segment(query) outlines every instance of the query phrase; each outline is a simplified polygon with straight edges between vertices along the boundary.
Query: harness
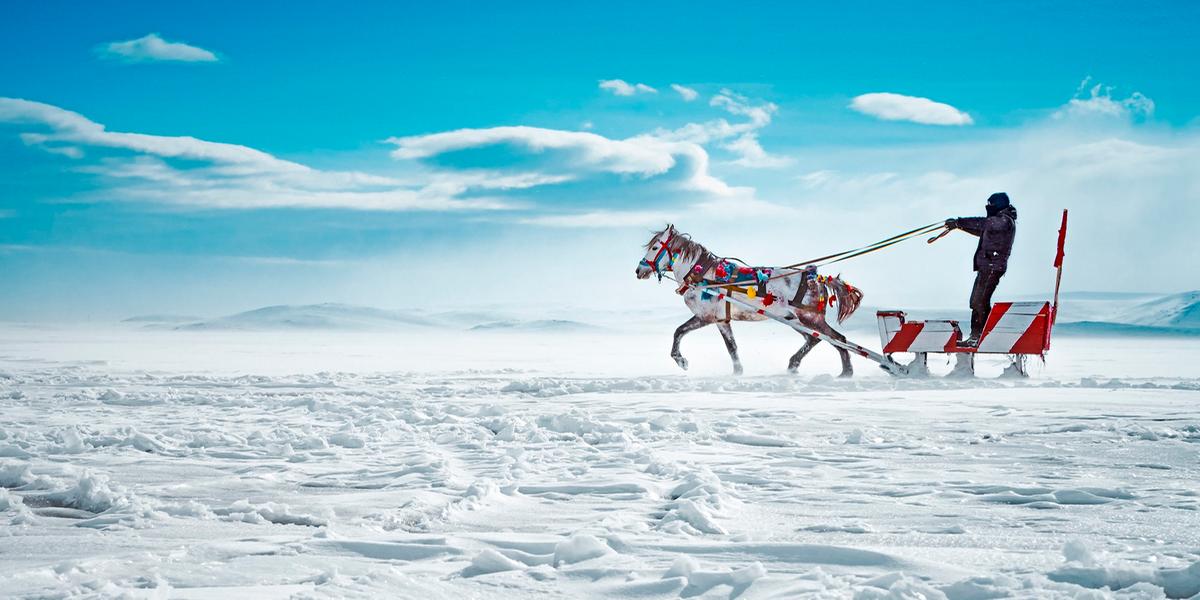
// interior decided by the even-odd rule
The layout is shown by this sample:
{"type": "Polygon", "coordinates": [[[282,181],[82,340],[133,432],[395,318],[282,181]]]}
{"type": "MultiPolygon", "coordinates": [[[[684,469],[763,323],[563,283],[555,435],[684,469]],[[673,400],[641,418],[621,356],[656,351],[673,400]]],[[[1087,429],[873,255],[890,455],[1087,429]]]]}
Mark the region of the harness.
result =
{"type": "Polygon", "coordinates": [[[667,240],[663,243],[652,261],[647,261],[644,257],[639,263],[652,268],[660,282],[662,281],[664,270],[661,265],[663,256],[670,257],[670,245],[675,235],[673,230],[668,236],[667,240]]]}

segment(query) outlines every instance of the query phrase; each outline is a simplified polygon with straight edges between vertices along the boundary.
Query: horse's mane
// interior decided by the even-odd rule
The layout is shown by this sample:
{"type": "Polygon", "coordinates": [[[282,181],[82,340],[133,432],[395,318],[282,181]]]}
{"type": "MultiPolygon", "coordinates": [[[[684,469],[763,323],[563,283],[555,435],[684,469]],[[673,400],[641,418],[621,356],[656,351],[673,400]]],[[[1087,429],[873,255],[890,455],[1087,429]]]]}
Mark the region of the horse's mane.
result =
{"type": "MultiPolygon", "coordinates": [[[[698,242],[694,241],[689,234],[681,232],[676,230],[670,244],[672,253],[679,253],[682,258],[689,260],[698,257],[703,256],[709,252],[707,248],[698,242]]],[[[656,243],[664,231],[673,228],[673,225],[668,225],[666,228],[654,233],[644,247],[648,250],[656,243]]]]}

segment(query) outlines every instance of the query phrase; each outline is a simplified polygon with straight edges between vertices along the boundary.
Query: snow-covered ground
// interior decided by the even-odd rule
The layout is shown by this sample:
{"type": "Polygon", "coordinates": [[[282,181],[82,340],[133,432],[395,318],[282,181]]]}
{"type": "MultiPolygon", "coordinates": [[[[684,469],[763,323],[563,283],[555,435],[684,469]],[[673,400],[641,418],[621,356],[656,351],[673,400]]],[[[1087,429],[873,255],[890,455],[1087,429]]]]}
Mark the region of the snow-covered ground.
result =
{"type": "MultiPolygon", "coordinates": [[[[895,380],[857,358],[855,380],[836,380],[837,356],[825,345],[814,350],[797,377],[783,372],[799,336],[771,324],[735,327],[748,375],[734,379],[716,330],[697,331],[683,344],[693,371],[682,375],[667,356],[672,325],[656,325],[641,333],[585,329],[350,332],[185,330],[8,325],[0,333],[0,596],[53,597],[72,595],[201,598],[341,597],[442,598],[1000,598],[1191,597],[1200,594],[1200,349],[1195,337],[1061,337],[1031,380],[992,380],[1004,364],[981,360],[981,380],[895,380]]],[[[856,331],[851,338],[877,348],[874,332],[856,331]]]]}

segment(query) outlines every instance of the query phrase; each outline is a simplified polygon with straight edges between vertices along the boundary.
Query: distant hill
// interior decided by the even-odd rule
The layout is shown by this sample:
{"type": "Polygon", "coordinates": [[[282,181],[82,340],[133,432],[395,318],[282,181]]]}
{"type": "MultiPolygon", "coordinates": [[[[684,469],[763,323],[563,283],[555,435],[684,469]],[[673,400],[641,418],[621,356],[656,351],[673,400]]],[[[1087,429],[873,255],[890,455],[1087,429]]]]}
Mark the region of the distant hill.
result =
{"type": "MultiPolygon", "coordinates": [[[[168,314],[135,316],[122,321],[152,329],[203,330],[343,330],[347,331],[452,330],[483,332],[572,332],[605,331],[604,327],[573,319],[521,318],[509,312],[487,308],[433,311],[384,309],[346,304],[328,303],[309,305],[276,305],[211,319],[168,314]]],[[[1162,296],[1100,292],[1074,292],[1063,294],[1056,332],[1068,335],[1197,335],[1200,330],[1200,290],[1162,296]]],[[[964,307],[934,309],[906,308],[910,319],[947,318],[968,322],[969,314],[964,307]]],[[[837,327],[847,331],[875,331],[875,307],[863,306],[852,318],[837,327]]],[[[674,324],[685,314],[674,310],[636,316],[637,324],[674,324]]],[[[578,310],[565,316],[584,315],[589,321],[607,323],[604,311],[578,310]]],[[[623,317],[616,329],[639,329],[623,317]]]]}
{"type": "Polygon", "coordinates": [[[128,318],[121,322],[141,325],[149,329],[171,329],[183,331],[264,331],[297,330],[367,331],[425,330],[441,329],[445,330],[546,332],[599,331],[604,328],[578,321],[550,319],[522,319],[506,313],[483,309],[428,312],[417,310],[394,310],[335,303],[308,305],[275,305],[210,319],[177,315],[144,315],[128,318]]]}
{"type": "Polygon", "coordinates": [[[559,331],[563,332],[580,331],[598,331],[603,328],[581,322],[566,320],[543,320],[521,321],[510,320],[497,322],[483,323],[470,328],[474,331],[533,331],[546,332],[559,331]]]}
{"type": "Polygon", "coordinates": [[[1157,327],[1200,328],[1200,290],[1170,295],[1136,305],[1120,313],[1114,320],[1118,322],[1157,327]]]}
{"type": "Polygon", "coordinates": [[[1054,334],[1106,336],[1159,337],[1200,337],[1200,328],[1187,328],[1152,326],[1105,322],[1084,321],[1055,324],[1054,334]]]}
{"type": "Polygon", "coordinates": [[[202,317],[193,316],[164,314],[156,314],[152,315],[138,315],[122,320],[122,322],[131,323],[155,323],[160,324],[193,322],[202,320],[202,317]]]}
{"type": "Polygon", "coordinates": [[[186,330],[270,330],[293,329],[352,330],[374,330],[433,326],[428,320],[407,311],[390,310],[343,304],[328,303],[312,305],[283,305],[271,306],[213,319],[180,325],[175,329],[186,330]]]}

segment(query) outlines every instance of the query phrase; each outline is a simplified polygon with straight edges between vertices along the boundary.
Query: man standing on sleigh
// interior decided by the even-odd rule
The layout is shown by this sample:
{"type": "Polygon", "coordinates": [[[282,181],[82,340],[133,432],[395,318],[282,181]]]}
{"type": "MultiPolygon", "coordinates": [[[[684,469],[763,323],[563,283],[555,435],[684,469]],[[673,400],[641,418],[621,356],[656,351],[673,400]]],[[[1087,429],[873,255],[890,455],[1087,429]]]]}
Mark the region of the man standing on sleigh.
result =
{"type": "Polygon", "coordinates": [[[985,217],[972,217],[948,219],[945,226],[951,229],[960,229],[980,238],[973,259],[973,267],[977,274],[970,298],[970,305],[972,312],[970,337],[958,345],[969,347],[977,346],[991,308],[991,298],[1001,278],[1005,274],[1015,235],[1017,214],[1006,193],[1000,192],[991,195],[987,201],[985,217]]]}

